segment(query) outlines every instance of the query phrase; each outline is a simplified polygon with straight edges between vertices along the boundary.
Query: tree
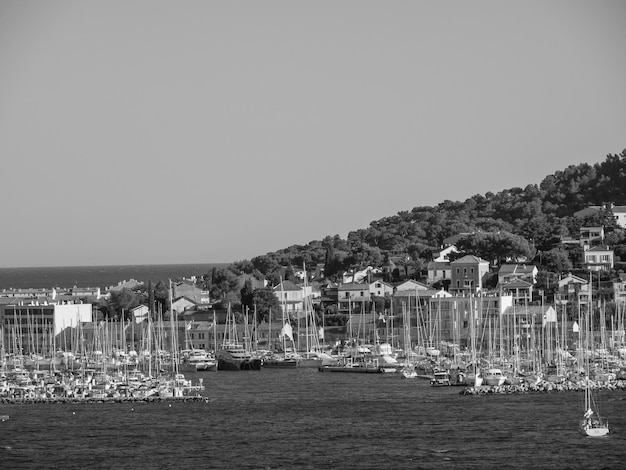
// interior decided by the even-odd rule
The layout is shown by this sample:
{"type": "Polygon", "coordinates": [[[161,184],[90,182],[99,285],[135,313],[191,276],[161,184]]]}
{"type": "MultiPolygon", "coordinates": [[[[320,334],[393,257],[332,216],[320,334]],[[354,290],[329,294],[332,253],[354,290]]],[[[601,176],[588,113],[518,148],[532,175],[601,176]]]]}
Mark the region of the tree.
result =
{"type": "Polygon", "coordinates": [[[259,288],[254,290],[252,297],[252,302],[253,308],[256,308],[257,318],[257,322],[265,321],[269,322],[269,315],[271,310],[273,317],[281,312],[281,306],[279,301],[272,289],[266,288],[259,288]]]}
{"type": "Polygon", "coordinates": [[[148,284],[148,303],[149,313],[152,317],[154,315],[155,307],[155,301],[154,290],[152,285],[152,281],[150,280],[148,284]]]}
{"type": "Polygon", "coordinates": [[[549,271],[559,273],[570,271],[573,267],[572,263],[569,257],[569,253],[565,250],[561,248],[555,248],[541,253],[539,256],[539,263],[549,271]]]}
{"type": "Polygon", "coordinates": [[[462,252],[466,254],[472,254],[486,260],[497,261],[499,265],[509,259],[515,259],[524,258],[529,259],[534,256],[534,251],[529,242],[522,237],[508,232],[503,232],[487,233],[480,232],[473,233],[462,238],[457,242],[457,248],[462,252]]]}
{"type": "Polygon", "coordinates": [[[128,288],[124,288],[120,290],[111,292],[111,297],[110,304],[112,308],[112,313],[116,318],[125,319],[130,317],[130,310],[136,307],[140,304],[140,300],[137,294],[132,290],[128,288]]]}
{"type": "Polygon", "coordinates": [[[158,281],[154,288],[154,295],[156,306],[155,305],[156,311],[153,312],[153,319],[156,319],[158,312],[162,312],[169,311],[170,307],[170,298],[169,281],[167,284],[163,281],[158,281]]]}
{"type": "Polygon", "coordinates": [[[241,301],[242,307],[252,309],[254,302],[254,292],[252,287],[252,283],[250,279],[247,279],[244,284],[244,285],[240,291],[241,301]]]}

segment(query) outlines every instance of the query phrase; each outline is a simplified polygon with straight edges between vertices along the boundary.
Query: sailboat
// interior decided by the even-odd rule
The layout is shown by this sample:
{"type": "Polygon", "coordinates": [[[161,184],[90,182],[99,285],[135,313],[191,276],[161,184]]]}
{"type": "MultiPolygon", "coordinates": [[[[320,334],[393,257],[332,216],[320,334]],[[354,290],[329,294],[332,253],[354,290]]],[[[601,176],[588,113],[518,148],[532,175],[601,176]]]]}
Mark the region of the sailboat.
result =
{"type": "Polygon", "coordinates": [[[228,306],[225,333],[223,343],[221,349],[217,351],[216,356],[218,363],[218,370],[261,370],[262,363],[260,358],[255,357],[238,342],[237,327],[233,313],[230,304],[228,306]]]}
{"type": "Polygon", "coordinates": [[[587,316],[585,317],[584,328],[581,328],[581,334],[584,334],[584,342],[580,341],[582,348],[582,354],[584,371],[585,375],[584,382],[584,392],[583,417],[579,424],[579,429],[584,435],[592,437],[600,437],[609,434],[608,420],[600,416],[597,398],[594,393],[589,374],[590,364],[590,336],[592,336],[591,315],[592,302],[591,299],[592,281],[589,285],[590,292],[589,299],[589,308],[587,316]]]}
{"type": "Polygon", "coordinates": [[[411,344],[410,321],[408,313],[404,302],[402,306],[403,314],[404,336],[404,354],[405,360],[403,368],[401,370],[401,377],[409,379],[416,378],[418,374],[415,368],[415,366],[411,361],[411,344]]]}

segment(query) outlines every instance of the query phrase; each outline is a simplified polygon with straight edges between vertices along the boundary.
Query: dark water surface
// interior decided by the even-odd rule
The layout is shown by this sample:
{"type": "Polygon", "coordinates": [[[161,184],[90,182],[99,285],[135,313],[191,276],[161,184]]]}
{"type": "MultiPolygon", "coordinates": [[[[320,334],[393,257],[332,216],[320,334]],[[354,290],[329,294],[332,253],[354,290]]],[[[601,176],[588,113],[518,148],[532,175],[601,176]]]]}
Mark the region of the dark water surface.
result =
{"type": "Polygon", "coordinates": [[[195,264],[138,265],[85,266],[53,267],[0,268],[0,289],[41,288],[49,288],[56,287],[69,288],[74,286],[83,287],[99,287],[104,288],[116,285],[118,282],[133,279],[147,283],[151,281],[155,282],[180,279],[203,275],[207,273],[214,267],[226,266],[226,264],[215,263],[195,264]]]}
{"type": "Polygon", "coordinates": [[[0,423],[0,468],[47,468],[70,469],[86,468],[259,469],[348,469],[566,468],[624,468],[626,453],[626,392],[607,392],[602,395],[603,413],[610,417],[611,436],[597,439],[583,437],[577,430],[582,398],[577,392],[518,395],[460,396],[457,387],[431,388],[424,379],[408,380],[394,374],[363,374],[323,373],[309,369],[287,370],[268,369],[257,372],[207,372],[192,377],[203,377],[210,402],[70,405],[0,405],[0,415],[10,415],[10,420],[0,423]]]}

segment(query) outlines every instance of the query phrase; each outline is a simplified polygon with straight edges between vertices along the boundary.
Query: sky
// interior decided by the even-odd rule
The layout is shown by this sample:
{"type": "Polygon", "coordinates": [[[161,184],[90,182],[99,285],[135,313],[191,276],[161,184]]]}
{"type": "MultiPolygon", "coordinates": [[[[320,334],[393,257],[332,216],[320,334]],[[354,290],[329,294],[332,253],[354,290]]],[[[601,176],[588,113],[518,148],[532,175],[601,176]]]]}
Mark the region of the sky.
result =
{"type": "Polygon", "coordinates": [[[241,261],[291,246],[368,227],[370,222],[419,206],[434,206],[445,200],[462,201],[474,195],[540,183],[545,177],[572,165],[601,162],[626,148],[626,27],[626,2],[619,0],[484,1],[316,1],[0,0],[0,208],[1,214],[0,267],[205,263],[241,261]]]}

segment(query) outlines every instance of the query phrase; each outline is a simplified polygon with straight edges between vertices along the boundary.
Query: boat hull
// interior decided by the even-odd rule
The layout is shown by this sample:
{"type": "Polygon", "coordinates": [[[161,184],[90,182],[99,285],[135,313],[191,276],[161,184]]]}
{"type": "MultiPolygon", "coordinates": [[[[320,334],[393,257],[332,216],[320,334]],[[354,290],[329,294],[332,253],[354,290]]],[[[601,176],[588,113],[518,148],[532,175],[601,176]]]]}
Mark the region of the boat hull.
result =
{"type": "Polygon", "coordinates": [[[580,423],[579,427],[581,432],[585,435],[591,437],[601,437],[609,434],[609,430],[608,423],[603,419],[599,419],[583,419],[580,423]]]}
{"type": "Polygon", "coordinates": [[[251,358],[253,359],[236,360],[232,360],[220,358],[218,361],[217,369],[222,371],[229,370],[233,371],[246,370],[261,370],[262,366],[262,362],[261,359],[251,358]]]}
{"type": "Polygon", "coordinates": [[[298,367],[298,361],[294,359],[295,360],[288,359],[284,360],[280,359],[270,359],[263,361],[263,368],[274,369],[290,369],[298,367]]]}
{"type": "Polygon", "coordinates": [[[356,373],[383,373],[382,368],[378,367],[360,367],[338,366],[322,366],[317,369],[321,372],[333,372],[356,373]]]}

